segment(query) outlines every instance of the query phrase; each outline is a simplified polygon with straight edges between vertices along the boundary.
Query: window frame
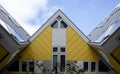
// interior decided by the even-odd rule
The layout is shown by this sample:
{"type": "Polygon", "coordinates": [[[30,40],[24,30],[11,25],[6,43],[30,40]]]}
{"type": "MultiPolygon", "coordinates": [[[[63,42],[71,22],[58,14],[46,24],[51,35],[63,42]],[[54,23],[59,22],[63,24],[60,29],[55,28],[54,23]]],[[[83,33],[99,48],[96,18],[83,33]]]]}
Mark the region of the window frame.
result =
{"type": "Polygon", "coordinates": [[[52,29],[65,29],[69,26],[68,25],[63,19],[58,20],[57,18],[55,21],[50,24],[52,25],[50,25],[52,29]],[[65,23],[66,25],[66,27],[61,28],[63,27],[61,27],[61,22],[65,23]],[[56,27],[51,26],[55,23],[56,21],[58,26],[56,27]]]}
{"type": "Polygon", "coordinates": [[[58,28],[59,28],[59,24],[58,20],[54,20],[56,21],[52,22],[51,26],[50,24],[51,28],[55,28],[53,29],[58,28]],[[57,27],[53,27],[55,26],[53,25],[57,25],[57,27]],[[56,24],[56,23],[57,23],[58,24],[56,24]]]}
{"type": "Polygon", "coordinates": [[[33,60],[31,61],[20,61],[19,64],[19,71],[24,72],[35,72],[35,61],[33,60]],[[33,71],[30,71],[30,62],[33,62],[33,71]],[[26,63],[26,67],[24,67],[26,71],[23,71],[23,62],[26,63]],[[21,64],[20,65],[20,63],[21,63],[21,64]]]}
{"type": "Polygon", "coordinates": [[[92,60],[91,65],[91,72],[96,72],[96,62],[93,62],[92,60]]]}
{"type": "MultiPolygon", "coordinates": [[[[63,46],[59,47],[61,46],[56,46],[52,47],[52,70],[53,68],[53,64],[54,60],[53,62],[53,56],[56,55],[57,55],[57,57],[58,67],[61,63],[61,56],[64,55],[65,57],[65,65],[66,63],[66,47],[63,46]],[[53,52],[53,48],[56,47],[58,48],[58,51],[57,52],[53,52]],[[64,47],[65,48],[65,52],[61,52],[61,48],[64,47]]],[[[59,69],[61,73],[61,68],[59,68],[59,69]]],[[[65,72],[65,71],[66,70],[62,71],[65,72]]]]}

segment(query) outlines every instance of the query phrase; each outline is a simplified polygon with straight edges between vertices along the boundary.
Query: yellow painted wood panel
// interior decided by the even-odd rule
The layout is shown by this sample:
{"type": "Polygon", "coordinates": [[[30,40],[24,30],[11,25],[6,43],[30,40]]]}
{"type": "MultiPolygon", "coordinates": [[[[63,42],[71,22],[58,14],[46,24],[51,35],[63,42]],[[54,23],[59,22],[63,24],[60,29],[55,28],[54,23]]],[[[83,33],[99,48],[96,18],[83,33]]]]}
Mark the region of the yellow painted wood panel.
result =
{"type": "Polygon", "coordinates": [[[66,45],[67,50],[66,54],[67,52],[67,60],[82,60],[80,61],[84,60],[82,61],[87,60],[98,60],[100,58],[98,54],[94,51],[95,50],[91,48],[84,40],[85,39],[81,39],[83,38],[79,36],[77,32],[73,29],[71,28],[73,27],[68,27],[66,31],[68,32],[66,32],[67,36],[66,34],[67,38],[66,36],[67,41],[67,45],[66,43],[67,47],[66,45]]]}
{"type": "Polygon", "coordinates": [[[112,53],[112,54],[120,63],[120,44],[112,53]]]}
{"type": "Polygon", "coordinates": [[[12,55],[13,54],[9,54],[1,63],[0,61],[0,71],[5,67],[8,61],[12,55]]]}
{"type": "Polygon", "coordinates": [[[51,51],[52,47],[52,31],[49,25],[43,32],[39,34],[37,38],[31,42],[31,44],[26,47],[21,54],[20,57],[21,60],[51,60],[52,59],[51,55],[52,57],[52,49],[51,51]]]}
{"type": "Polygon", "coordinates": [[[0,61],[8,52],[1,44],[0,47],[0,61]]]}
{"type": "Polygon", "coordinates": [[[110,54],[107,54],[107,58],[108,58],[112,66],[118,73],[119,74],[120,74],[120,66],[110,54]]]}

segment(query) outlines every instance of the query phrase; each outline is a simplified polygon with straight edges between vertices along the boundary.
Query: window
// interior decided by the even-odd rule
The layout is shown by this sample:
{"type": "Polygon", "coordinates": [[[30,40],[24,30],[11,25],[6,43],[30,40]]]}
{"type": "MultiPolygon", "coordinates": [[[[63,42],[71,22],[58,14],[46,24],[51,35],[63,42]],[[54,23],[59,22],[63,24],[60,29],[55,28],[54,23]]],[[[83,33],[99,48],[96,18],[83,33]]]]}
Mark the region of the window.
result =
{"type": "Polygon", "coordinates": [[[67,24],[62,20],[60,23],[60,28],[66,28],[67,26],[67,24]]]}
{"type": "Polygon", "coordinates": [[[56,72],[60,71],[61,72],[65,72],[65,47],[53,47],[53,70],[56,72]]]}
{"type": "Polygon", "coordinates": [[[30,62],[29,63],[29,70],[30,72],[34,72],[34,62],[32,61],[30,62]]]}
{"type": "Polygon", "coordinates": [[[34,72],[34,61],[22,61],[22,72],[27,72],[25,71],[29,72],[27,71],[31,72],[34,72]]]}
{"type": "Polygon", "coordinates": [[[61,65],[60,70],[61,72],[65,72],[65,55],[61,55],[61,65]]]}
{"type": "Polygon", "coordinates": [[[65,47],[61,47],[61,52],[65,52],[65,47]]]}
{"type": "Polygon", "coordinates": [[[58,48],[57,47],[53,47],[53,52],[57,52],[58,50],[58,48]]]}
{"type": "Polygon", "coordinates": [[[101,34],[95,42],[100,42],[105,39],[107,38],[113,33],[120,27],[120,20],[119,20],[114,23],[115,24],[110,25],[110,27],[105,31],[101,34]]]}
{"type": "Polygon", "coordinates": [[[95,72],[96,66],[95,68],[96,64],[95,62],[91,62],[91,72],[95,72]]]}
{"type": "Polygon", "coordinates": [[[22,72],[26,72],[28,70],[26,69],[27,65],[26,62],[22,62],[22,72]]]}
{"type": "Polygon", "coordinates": [[[99,70],[98,68],[99,72],[106,72],[110,71],[109,67],[101,60],[100,59],[98,63],[100,64],[98,64],[99,68],[98,66],[99,70]]]}
{"type": "Polygon", "coordinates": [[[84,62],[84,71],[88,71],[88,62],[84,62]]]}
{"type": "Polygon", "coordinates": [[[58,21],[56,21],[50,26],[53,28],[58,28],[58,21]]]}
{"type": "Polygon", "coordinates": [[[57,63],[58,59],[58,56],[57,55],[53,55],[53,69],[56,73],[57,72],[57,68],[58,62],[57,63]]]}
{"type": "Polygon", "coordinates": [[[68,25],[62,20],[60,19],[62,19],[61,16],[58,16],[56,21],[51,24],[51,27],[54,28],[67,28],[68,25]]]}

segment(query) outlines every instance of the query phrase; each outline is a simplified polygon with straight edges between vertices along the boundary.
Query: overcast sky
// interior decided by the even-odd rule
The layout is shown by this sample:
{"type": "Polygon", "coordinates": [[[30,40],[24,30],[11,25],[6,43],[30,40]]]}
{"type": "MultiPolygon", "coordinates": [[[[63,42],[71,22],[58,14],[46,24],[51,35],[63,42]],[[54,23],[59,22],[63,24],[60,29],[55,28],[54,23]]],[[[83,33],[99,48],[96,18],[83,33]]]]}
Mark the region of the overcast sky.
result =
{"type": "Polygon", "coordinates": [[[45,22],[49,19],[49,17],[53,15],[58,9],[61,9],[68,17],[83,33],[87,35],[91,32],[93,28],[95,28],[106,15],[120,2],[119,0],[0,0],[0,4],[14,17],[27,32],[31,35],[45,22]]]}

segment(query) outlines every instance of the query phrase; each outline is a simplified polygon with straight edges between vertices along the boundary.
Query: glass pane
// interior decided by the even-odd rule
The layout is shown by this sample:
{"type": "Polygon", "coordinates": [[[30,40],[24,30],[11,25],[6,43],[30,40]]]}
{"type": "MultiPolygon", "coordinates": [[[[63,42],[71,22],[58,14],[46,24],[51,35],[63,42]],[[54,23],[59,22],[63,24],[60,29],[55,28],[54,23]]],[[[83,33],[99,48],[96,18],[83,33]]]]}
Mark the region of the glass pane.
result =
{"type": "Polygon", "coordinates": [[[95,67],[96,63],[95,62],[91,62],[91,72],[95,72],[95,67]]]}
{"type": "Polygon", "coordinates": [[[5,24],[1,19],[0,21],[0,25],[2,25],[6,31],[14,36],[18,41],[23,42],[25,41],[21,38],[21,37],[12,27],[7,24],[5,24]]]}
{"type": "Polygon", "coordinates": [[[15,30],[11,28],[11,32],[13,36],[15,36],[16,39],[21,42],[25,42],[24,41],[20,36],[15,30]]]}
{"type": "Polygon", "coordinates": [[[120,20],[118,21],[117,21],[112,25],[109,27],[106,34],[110,35],[116,31],[120,26],[120,20]]]}
{"type": "Polygon", "coordinates": [[[65,52],[65,47],[61,47],[61,52],[65,52]]]}
{"type": "Polygon", "coordinates": [[[105,39],[107,38],[113,33],[120,27],[120,20],[118,21],[117,21],[112,25],[104,32],[101,34],[95,42],[100,42],[105,39]]]}
{"type": "Polygon", "coordinates": [[[1,20],[0,19],[0,24],[3,28],[4,26],[4,28],[9,34],[9,28],[8,30],[7,24],[6,24],[1,20]]]}
{"type": "Polygon", "coordinates": [[[67,24],[63,21],[61,21],[60,28],[66,28],[67,26],[67,24]]]}
{"type": "Polygon", "coordinates": [[[88,71],[88,62],[84,62],[84,71],[88,71]]]}
{"type": "Polygon", "coordinates": [[[61,72],[65,72],[65,55],[61,55],[61,65],[60,70],[61,72]]]}
{"type": "Polygon", "coordinates": [[[34,72],[34,62],[29,62],[29,71],[34,72]]]}
{"type": "Polygon", "coordinates": [[[24,72],[28,71],[26,69],[27,65],[26,62],[22,62],[22,71],[24,72]]]}
{"type": "Polygon", "coordinates": [[[53,47],[53,52],[57,52],[58,50],[58,48],[57,47],[53,47]]]}
{"type": "Polygon", "coordinates": [[[58,22],[56,21],[50,26],[53,28],[58,28],[58,22]]]}
{"type": "Polygon", "coordinates": [[[58,61],[57,55],[53,55],[53,69],[56,73],[57,71],[57,66],[58,64],[57,59],[58,61]]]}
{"type": "Polygon", "coordinates": [[[100,67],[98,67],[99,69],[98,68],[99,72],[106,72],[110,71],[109,67],[101,60],[100,59],[99,64],[98,66],[100,67]]]}

